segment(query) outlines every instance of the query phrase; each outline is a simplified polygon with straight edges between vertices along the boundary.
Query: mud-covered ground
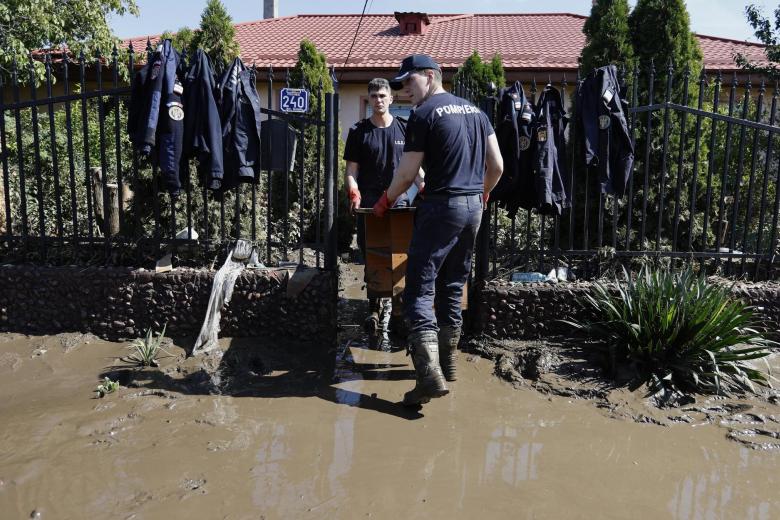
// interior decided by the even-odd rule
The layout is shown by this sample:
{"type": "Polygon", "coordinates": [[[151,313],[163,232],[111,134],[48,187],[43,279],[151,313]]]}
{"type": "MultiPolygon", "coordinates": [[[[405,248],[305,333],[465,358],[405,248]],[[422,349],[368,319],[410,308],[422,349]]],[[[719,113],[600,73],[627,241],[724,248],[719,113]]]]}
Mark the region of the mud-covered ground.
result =
{"type": "Polygon", "coordinates": [[[204,357],[187,358],[193,338],[169,339],[158,368],[139,369],[126,366],[127,345],[78,334],[38,337],[9,334],[0,335],[0,515],[1,519],[314,518],[740,518],[767,519],[780,517],[780,450],[771,449],[777,442],[779,406],[771,393],[748,399],[696,398],[675,408],[658,408],[641,393],[609,387],[584,355],[557,342],[470,343],[458,362],[459,378],[449,395],[418,410],[401,407],[398,401],[413,384],[413,370],[399,342],[371,349],[360,327],[364,310],[359,271],[344,272],[341,306],[342,333],[339,344],[295,344],[284,338],[223,339],[220,350],[204,357]],[[122,383],[117,391],[99,399],[94,389],[105,375],[122,383]]]}

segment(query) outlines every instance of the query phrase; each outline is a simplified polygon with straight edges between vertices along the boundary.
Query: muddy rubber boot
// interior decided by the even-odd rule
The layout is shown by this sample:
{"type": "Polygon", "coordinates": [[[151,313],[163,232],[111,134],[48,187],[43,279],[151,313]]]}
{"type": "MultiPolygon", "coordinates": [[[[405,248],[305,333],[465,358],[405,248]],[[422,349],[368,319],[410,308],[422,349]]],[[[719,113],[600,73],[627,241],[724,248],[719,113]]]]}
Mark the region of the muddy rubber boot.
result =
{"type": "Polygon", "coordinates": [[[441,368],[446,381],[451,382],[456,381],[456,362],[459,342],[461,335],[461,331],[460,327],[452,326],[444,326],[439,329],[438,336],[439,356],[441,368]]]}
{"type": "Polygon", "coordinates": [[[379,331],[380,309],[380,298],[371,298],[369,301],[369,314],[365,320],[363,326],[365,331],[369,336],[373,337],[377,335],[379,331]]]}
{"type": "Polygon", "coordinates": [[[409,340],[409,349],[416,374],[416,386],[404,395],[403,405],[408,406],[420,405],[429,402],[431,398],[441,397],[449,393],[448,389],[438,361],[438,342],[435,331],[423,331],[411,334],[409,340]]]}

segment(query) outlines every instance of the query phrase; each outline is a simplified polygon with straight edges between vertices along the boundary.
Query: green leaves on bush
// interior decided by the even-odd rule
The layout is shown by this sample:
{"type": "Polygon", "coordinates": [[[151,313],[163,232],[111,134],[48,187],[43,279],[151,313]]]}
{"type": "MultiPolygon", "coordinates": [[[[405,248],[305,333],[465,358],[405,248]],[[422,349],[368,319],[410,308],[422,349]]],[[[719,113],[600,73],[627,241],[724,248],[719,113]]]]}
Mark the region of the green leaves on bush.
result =
{"type": "Polygon", "coordinates": [[[566,322],[589,337],[588,344],[600,352],[610,372],[614,375],[622,368],[633,368],[638,379],[659,386],[718,393],[748,389],[753,390],[753,382],[769,384],[767,374],[750,366],[747,362],[768,355],[768,348],[776,343],[766,339],[755,329],[752,309],[740,300],[732,298],[729,287],[710,283],[690,269],[674,273],[667,270],[654,271],[650,268],[643,268],[634,281],[624,269],[623,280],[618,280],[616,289],[604,283],[595,283],[591,294],[586,295],[582,303],[592,314],[592,320],[570,321],[566,322]]]}

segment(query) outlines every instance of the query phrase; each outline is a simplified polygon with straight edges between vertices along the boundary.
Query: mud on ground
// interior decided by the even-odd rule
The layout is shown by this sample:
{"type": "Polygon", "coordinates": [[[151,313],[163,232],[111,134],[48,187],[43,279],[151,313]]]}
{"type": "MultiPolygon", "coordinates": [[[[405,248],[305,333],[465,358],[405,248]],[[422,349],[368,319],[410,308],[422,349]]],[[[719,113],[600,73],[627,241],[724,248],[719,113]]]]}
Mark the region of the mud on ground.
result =
{"type": "MultiPolygon", "coordinates": [[[[543,394],[590,401],[612,418],[665,426],[682,423],[698,426],[705,424],[716,424],[727,427],[726,437],[754,449],[780,450],[780,389],[756,385],[756,392],[730,396],[672,393],[653,390],[646,384],[633,389],[624,385],[617,385],[605,375],[596,358],[580,345],[572,344],[565,338],[529,341],[482,338],[472,338],[461,345],[462,349],[495,361],[494,374],[518,388],[531,388],[543,394]]],[[[780,369],[780,353],[775,352],[768,357],[768,364],[756,365],[776,375],[780,369]]]]}

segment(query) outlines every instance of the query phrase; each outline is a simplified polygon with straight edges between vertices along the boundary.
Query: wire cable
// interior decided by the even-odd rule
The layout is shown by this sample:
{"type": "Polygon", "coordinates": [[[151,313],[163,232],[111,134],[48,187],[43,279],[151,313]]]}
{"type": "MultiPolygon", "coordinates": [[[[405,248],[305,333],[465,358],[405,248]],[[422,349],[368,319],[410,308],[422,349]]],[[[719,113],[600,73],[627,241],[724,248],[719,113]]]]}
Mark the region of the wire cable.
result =
{"type": "Polygon", "coordinates": [[[363,8],[351,45],[346,58],[342,66],[342,70],[339,76],[339,81],[345,71],[343,70],[346,66],[350,57],[360,30],[361,25],[364,17],[369,0],[365,0],[363,8]]]}

